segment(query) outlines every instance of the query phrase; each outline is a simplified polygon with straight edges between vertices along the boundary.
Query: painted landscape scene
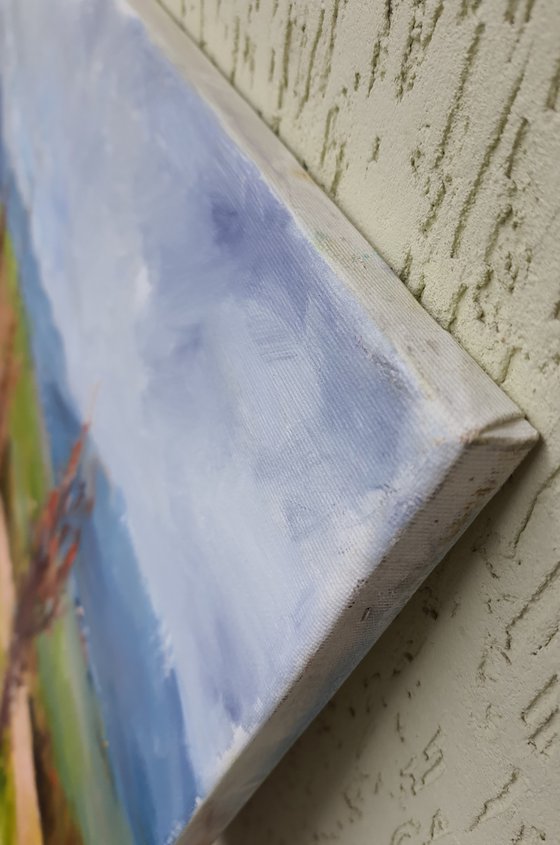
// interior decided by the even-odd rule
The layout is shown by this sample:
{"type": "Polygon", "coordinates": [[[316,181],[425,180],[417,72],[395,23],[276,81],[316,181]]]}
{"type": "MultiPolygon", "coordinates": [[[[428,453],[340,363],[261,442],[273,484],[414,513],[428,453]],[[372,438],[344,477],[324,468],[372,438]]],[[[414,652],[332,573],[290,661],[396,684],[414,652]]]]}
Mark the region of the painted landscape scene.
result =
{"type": "MultiPolygon", "coordinates": [[[[0,0],[0,446],[2,591],[0,657],[5,694],[0,771],[0,842],[21,845],[21,826],[37,822],[23,845],[210,845],[361,658],[447,548],[528,449],[535,438],[514,405],[417,313],[417,303],[404,300],[402,322],[442,344],[467,385],[453,407],[438,380],[431,384],[385,316],[396,279],[365,241],[348,250],[348,275],[358,266],[379,286],[379,309],[357,296],[337,263],[340,244],[320,221],[305,226],[290,204],[292,180],[283,196],[211,102],[213,88],[229,98],[229,86],[207,65],[209,95],[163,47],[172,22],[140,13],[152,4],[109,0],[0,0]],[[28,741],[26,764],[16,754],[16,715],[21,710],[28,741]],[[25,765],[33,766],[37,783],[21,804],[25,765]],[[478,431],[497,429],[476,452],[478,431]]],[[[259,148],[270,150],[270,173],[287,154],[272,133],[259,148]]],[[[339,229],[351,243],[353,228],[344,220],[339,229]]]]}

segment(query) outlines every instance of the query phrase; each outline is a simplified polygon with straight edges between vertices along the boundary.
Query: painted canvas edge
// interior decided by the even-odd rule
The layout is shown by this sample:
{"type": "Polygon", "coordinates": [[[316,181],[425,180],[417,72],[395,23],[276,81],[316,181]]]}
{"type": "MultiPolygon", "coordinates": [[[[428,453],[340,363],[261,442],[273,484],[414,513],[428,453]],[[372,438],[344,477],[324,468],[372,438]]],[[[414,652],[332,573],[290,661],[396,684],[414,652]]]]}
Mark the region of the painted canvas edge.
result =
{"type": "Polygon", "coordinates": [[[228,825],[297,738],[320,711],[324,703],[346,679],[419,587],[528,453],[534,444],[534,436],[521,447],[519,437],[527,438],[533,430],[522,420],[499,425],[467,444],[408,529],[396,538],[391,549],[365,582],[357,588],[356,593],[310,660],[306,669],[272,715],[237,758],[206,800],[199,806],[182,835],[177,841],[178,845],[210,845],[228,825]],[[287,722],[297,726],[295,733],[286,738],[285,731],[287,722]],[[459,499],[464,503],[461,513],[451,504],[459,499]],[[262,759],[271,761],[266,773],[262,771],[262,759]],[[353,645],[349,646],[348,630],[354,632],[353,645]],[[336,664],[338,673],[333,684],[332,669],[336,664]],[[438,523],[437,541],[433,532],[434,521],[438,523]],[[379,596],[387,600],[380,604],[379,596]]]}
{"type": "MultiPolygon", "coordinates": [[[[189,86],[193,87],[216,116],[227,134],[242,153],[256,165],[262,177],[293,216],[316,250],[335,272],[350,301],[357,301],[438,401],[449,421],[450,429],[459,432],[461,438],[471,439],[490,427],[524,418],[523,413],[451,336],[425,310],[387,264],[303,168],[290,151],[217,69],[171,15],[154,0],[118,0],[122,8],[128,7],[144,26],[149,37],[189,86]]],[[[528,425],[517,430],[521,446],[535,439],[535,431],[528,425]]]]}
{"type": "Polygon", "coordinates": [[[431,319],[382,260],[307,175],[282,144],[163,10],[151,0],[127,0],[127,5],[136,10],[150,37],[214,112],[232,141],[258,166],[262,176],[291,211],[316,248],[342,279],[351,297],[358,300],[439,399],[448,416],[451,430],[459,428],[458,438],[464,445],[459,457],[412,526],[396,542],[391,552],[360,588],[359,596],[339,617],[328,636],[310,660],[308,669],[294,684],[274,714],[233,761],[230,769],[198,809],[178,841],[188,845],[204,845],[213,841],[320,708],[322,703],[333,693],[441,557],[518,464],[536,440],[535,430],[523,419],[520,411],[446,332],[431,319]],[[394,596],[398,590],[402,598],[377,617],[376,630],[362,634],[359,623],[377,615],[370,612],[380,591],[394,596]],[[441,523],[437,546],[430,542],[432,524],[437,514],[441,523]],[[445,508],[445,502],[458,499],[465,503],[459,520],[455,508],[445,508]],[[355,649],[348,654],[348,626],[356,630],[355,649]],[[339,667],[336,682],[325,689],[333,664],[339,667]],[[441,368],[442,356],[446,357],[449,368],[441,368]],[[263,771],[262,759],[269,761],[263,771]]]}

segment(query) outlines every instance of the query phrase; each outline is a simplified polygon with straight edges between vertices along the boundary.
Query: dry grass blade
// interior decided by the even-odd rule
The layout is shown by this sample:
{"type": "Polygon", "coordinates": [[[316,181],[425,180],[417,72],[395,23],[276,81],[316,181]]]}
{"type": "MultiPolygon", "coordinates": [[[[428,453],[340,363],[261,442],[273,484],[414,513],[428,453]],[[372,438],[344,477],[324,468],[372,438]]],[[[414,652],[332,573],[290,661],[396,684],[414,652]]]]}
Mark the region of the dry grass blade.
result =
{"type": "Polygon", "coordinates": [[[0,703],[0,739],[4,737],[10,721],[10,708],[16,691],[23,682],[35,638],[49,629],[60,612],[65,586],[79,548],[81,524],[92,507],[86,496],[84,485],[80,478],[80,468],[89,426],[84,425],[79,437],[73,447],[60,482],[50,493],[36,523],[29,566],[18,593],[12,628],[11,639],[3,681],[0,703]]]}
{"type": "MultiPolygon", "coordinates": [[[[0,703],[0,741],[4,738],[10,719],[10,708],[15,694],[24,679],[34,639],[49,628],[59,613],[65,585],[78,551],[81,521],[89,507],[79,475],[88,428],[86,424],[74,445],[59,483],[50,493],[35,525],[29,565],[17,596],[10,642],[4,673],[0,703]]],[[[10,406],[18,378],[19,368],[15,355],[17,316],[11,303],[8,289],[7,244],[5,212],[0,209],[0,478],[5,465],[9,434],[10,406]]]]}

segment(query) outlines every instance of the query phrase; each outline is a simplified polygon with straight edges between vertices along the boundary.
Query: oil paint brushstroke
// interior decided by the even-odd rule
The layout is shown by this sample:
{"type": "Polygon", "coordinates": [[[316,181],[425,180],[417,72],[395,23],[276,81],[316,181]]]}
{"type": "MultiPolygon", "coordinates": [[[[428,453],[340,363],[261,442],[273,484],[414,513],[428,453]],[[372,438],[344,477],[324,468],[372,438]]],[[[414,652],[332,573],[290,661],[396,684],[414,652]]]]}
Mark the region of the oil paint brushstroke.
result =
{"type": "MultiPolygon", "coordinates": [[[[128,825],[115,796],[98,709],[88,680],[74,608],[70,603],[69,611],[38,644],[40,677],[31,677],[33,705],[34,756],[38,782],[42,828],[45,840],[50,845],[78,845],[102,841],[127,845],[132,841],[128,825]]],[[[9,449],[2,471],[1,487],[7,512],[11,553],[15,573],[19,580],[28,567],[32,551],[30,541],[41,504],[46,500],[48,485],[52,483],[50,463],[44,449],[42,412],[38,404],[34,373],[30,355],[28,327],[18,287],[19,272],[10,238],[6,238],[2,258],[3,293],[16,321],[12,353],[17,375],[10,403],[6,408],[9,449]]],[[[20,803],[14,799],[14,785],[8,765],[9,757],[7,750],[0,760],[0,840],[7,845],[22,842],[21,816],[13,811],[20,803]]],[[[29,808],[24,808],[26,831],[29,827],[29,808]]]]}
{"type": "MultiPolygon", "coordinates": [[[[160,44],[172,26],[154,11],[153,28],[123,0],[0,0],[1,179],[30,332],[41,413],[46,427],[53,470],[58,473],[98,391],[90,437],[95,463],[96,507],[85,531],[72,589],[81,622],[67,621],[67,657],[44,645],[42,678],[52,715],[62,694],[63,707],[74,708],[56,677],[71,670],[89,726],[61,758],[67,790],[91,732],[100,734],[106,761],[92,772],[125,813],[126,824],[112,808],[102,836],[94,829],[100,806],[114,806],[74,789],[78,820],[88,843],[209,843],[352,668],[448,545],[521,459],[534,437],[517,410],[398,288],[398,281],[344,220],[336,218],[341,238],[333,239],[318,215],[315,229],[303,225],[285,197],[298,194],[290,181],[283,197],[255,161],[269,153],[271,174],[290,158],[272,135],[256,141],[249,155],[202,93],[160,44]],[[446,498],[441,537],[419,527],[418,566],[385,574],[381,594],[371,576],[391,568],[391,550],[414,524],[419,526],[443,488],[446,498]],[[430,362],[446,355],[455,376],[426,378],[386,321],[393,284],[405,331],[418,331],[430,362]],[[358,298],[336,263],[353,238],[357,245],[347,262],[365,265],[379,297],[377,312],[358,298]],[[456,504],[445,485],[480,431],[497,430],[502,422],[512,430],[483,438],[484,457],[455,486],[456,504]],[[81,638],[87,657],[87,675],[72,650],[81,638]],[[452,377],[466,383],[450,404],[452,377]]],[[[217,73],[205,66],[198,76],[224,101],[234,97],[217,73]]],[[[240,127],[252,125],[248,108],[232,99],[240,127]]],[[[181,40],[194,72],[202,60],[181,40]]],[[[312,202],[334,214],[317,190],[312,202]]],[[[59,713],[54,743],[64,747],[59,713]]]]}

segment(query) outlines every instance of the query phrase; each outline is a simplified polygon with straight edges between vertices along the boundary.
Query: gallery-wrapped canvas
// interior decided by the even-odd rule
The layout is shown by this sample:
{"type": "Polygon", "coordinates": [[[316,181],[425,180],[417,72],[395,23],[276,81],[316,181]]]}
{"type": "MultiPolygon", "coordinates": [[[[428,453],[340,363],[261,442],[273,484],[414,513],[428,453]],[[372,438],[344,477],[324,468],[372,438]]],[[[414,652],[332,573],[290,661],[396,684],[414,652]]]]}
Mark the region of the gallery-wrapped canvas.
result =
{"type": "Polygon", "coordinates": [[[276,138],[155,3],[143,0],[0,0],[1,200],[6,209],[13,275],[18,282],[31,352],[25,426],[14,426],[15,483],[22,502],[60,472],[84,422],[90,422],[83,482],[94,504],[83,531],[65,617],[39,645],[41,685],[60,777],[84,842],[209,845],[344,679],[457,537],[534,443],[534,432],[514,405],[440,327],[430,319],[382,260],[326,198],[276,138]]]}

